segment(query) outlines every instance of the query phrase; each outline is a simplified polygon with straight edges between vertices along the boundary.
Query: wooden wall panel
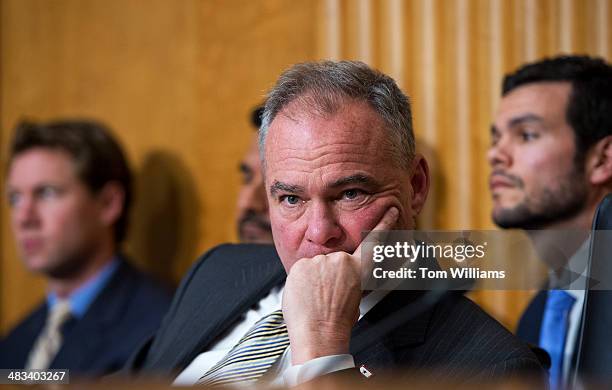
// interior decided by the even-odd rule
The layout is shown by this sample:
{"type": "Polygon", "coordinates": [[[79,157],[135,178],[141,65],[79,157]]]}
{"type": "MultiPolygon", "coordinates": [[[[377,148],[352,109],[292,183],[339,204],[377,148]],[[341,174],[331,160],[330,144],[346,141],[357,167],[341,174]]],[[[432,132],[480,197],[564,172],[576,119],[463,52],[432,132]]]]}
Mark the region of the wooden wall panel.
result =
{"type": "MultiPolygon", "coordinates": [[[[315,59],[317,45],[316,12],[317,3],[306,0],[274,0],[250,1],[234,0],[178,1],[156,0],[1,0],[1,29],[0,98],[3,103],[0,140],[6,141],[16,120],[25,115],[41,119],[74,115],[100,118],[114,128],[136,171],[137,202],[134,206],[128,251],[146,268],[177,281],[199,254],[214,245],[234,240],[234,207],[240,178],[236,167],[251,140],[250,109],[262,101],[264,93],[283,69],[296,62],[315,59]]],[[[6,218],[2,218],[0,256],[0,331],[5,330],[32,307],[43,296],[44,284],[24,270],[16,256],[6,218]]],[[[1,144],[1,157],[4,164],[6,145],[1,144]]],[[[2,217],[6,215],[6,203],[2,201],[2,217]]]]}
{"type": "MultiPolygon", "coordinates": [[[[603,56],[609,60],[612,56],[610,41],[611,0],[402,0],[324,0],[324,9],[334,9],[335,13],[326,15],[329,24],[348,26],[340,30],[339,45],[333,54],[335,58],[363,60],[398,78],[400,84],[412,98],[415,130],[421,151],[428,157],[433,173],[433,186],[427,206],[419,221],[420,228],[437,229],[494,229],[490,217],[491,203],[487,184],[489,172],[485,157],[489,142],[489,127],[498,103],[502,76],[525,62],[560,53],[584,53],[603,56]],[[377,22],[363,24],[362,9],[368,9],[377,22]],[[356,49],[372,42],[379,47],[368,48],[369,57],[356,49]],[[400,34],[402,39],[392,39],[400,34]]],[[[472,297],[512,329],[533,291],[513,291],[509,292],[478,292],[472,297]]]]}
{"type": "MultiPolygon", "coordinates": [[[[0,0],[0,153],[4,153],[11,126],[23,114],[45,119],[58,116],[91,115],[107,121],[117,132],[137,173],[137,189],[140,197],[134,209],[129,250],[145,267],[177,280],[199,253],[218,243],[234,239],[234,203],[239,179],[234,166],[249,142],[248,110],[258,101],[283,68],[295,62],[318,58],[363,60],[396,78],[412,99],[415,129],[420,149],[429,159],[433,175],[433,189],[418,226],[433,229],[492,228],[485,153],[489,143],[489,126],[499,100],[501,77],[524,62],[563,52],[588,53],[611,58],[612,0],[261,0],[174,0],[0,0]]],[[[5,329],[32,306],[42,295],[43,283],[24,272],[16,257],[6,219],[6,205],[0,206],[0,330],[5,329]]],[[[478,293],[473,297],[511,328],[531,292],[478,293]]]]}

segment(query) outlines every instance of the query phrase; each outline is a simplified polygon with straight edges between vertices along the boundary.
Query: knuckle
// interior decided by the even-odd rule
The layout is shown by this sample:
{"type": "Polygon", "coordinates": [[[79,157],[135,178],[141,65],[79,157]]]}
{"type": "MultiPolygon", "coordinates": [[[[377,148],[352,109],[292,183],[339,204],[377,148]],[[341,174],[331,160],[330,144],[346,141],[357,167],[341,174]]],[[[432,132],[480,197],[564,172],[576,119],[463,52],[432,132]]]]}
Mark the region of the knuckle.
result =
{"type": "Polygon", "coordinates": [[[303,258],[294,263],[291,269],[292,272],[290,273],[299,273],[303,272],[306,267],[307,267],[308,263],[307,259],[305,259],[303,258]]]}
{"type": "Polygon", "coordinates": [[[318,263],[325,262],[328,256],[321,254],[314,256],[313,260],[318,263]]]}

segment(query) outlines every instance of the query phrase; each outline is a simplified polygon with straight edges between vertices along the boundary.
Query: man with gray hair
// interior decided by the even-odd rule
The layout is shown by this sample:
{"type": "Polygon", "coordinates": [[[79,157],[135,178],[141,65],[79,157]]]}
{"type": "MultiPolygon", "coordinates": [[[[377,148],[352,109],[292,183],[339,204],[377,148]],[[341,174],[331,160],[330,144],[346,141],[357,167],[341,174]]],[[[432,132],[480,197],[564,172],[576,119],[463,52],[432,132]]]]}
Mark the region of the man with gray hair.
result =
{"type": "Polygon", "coordinates": [[[134,357],[130,368],[174,377],[174,383],[217,385],[254,382],[261,379],[289,387],[328,374],[347,370],[367,378],[390,369],[405,377],[415,370],[441,370],[449,380],[496,378],[526,371],[538,374],[541,367],[527,347],[460,293],[450,293],[390,324],[388,318],[405,306],[418,301],[427,293],[414,291],[362,291],[360,274],[362,231],[413,230],[416,217],[424,205],[430,184],[427,162],[415,152],[409,101],[391,78],[359,62],[299,63],[283,73],[267,98],[260,135],[260,149],[275,247],[256,245],[223,245],[205,254],[184,279],[166,321],[155,337],[134,357]]]}

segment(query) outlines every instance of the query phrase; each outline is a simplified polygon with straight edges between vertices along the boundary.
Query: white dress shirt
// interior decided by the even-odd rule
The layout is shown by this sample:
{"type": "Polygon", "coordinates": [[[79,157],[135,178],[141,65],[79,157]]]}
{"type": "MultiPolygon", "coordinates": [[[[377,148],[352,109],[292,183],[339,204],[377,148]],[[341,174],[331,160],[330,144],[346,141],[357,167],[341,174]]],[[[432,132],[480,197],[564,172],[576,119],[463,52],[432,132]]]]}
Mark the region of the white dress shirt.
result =
{"type": "MultiPolygon", "coordinates": [[[[173,384],[186,386],[195,384],[199,378],[203,375],[229,352],[256,322],[266,315],[282,308],[283,285],[272,289],[269,294],[252,307],[231,327],[212,344],[209,349],[198,355],[176,378],[173,384]]],[[[289,346],[281,356],[269,370],[262,379],[270,382],[275,386],[295,386],[326,374],[341,370],[356,367],[352,355],[348,354],[326,356],[313,359],[300,365],[291,365],[291,347],[289,346]]],[[[378,290],[370,293],[360,301],[360,319],[389,293],[385,290],[378,290]]]]}

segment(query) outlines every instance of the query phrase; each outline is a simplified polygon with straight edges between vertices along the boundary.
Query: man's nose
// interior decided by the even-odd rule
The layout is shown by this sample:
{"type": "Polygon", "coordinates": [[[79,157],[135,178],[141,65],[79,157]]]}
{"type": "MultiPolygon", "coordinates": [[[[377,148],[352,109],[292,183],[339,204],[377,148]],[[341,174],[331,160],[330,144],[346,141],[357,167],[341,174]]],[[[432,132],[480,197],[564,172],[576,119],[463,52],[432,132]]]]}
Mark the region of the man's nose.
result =
{"type": "Polygon", "coordinates": [[[317,245],[329,247],[333,247],[337,245],[342,236],[342,230],[338,222],[332,206],[322,203],[314,203],[308,212],[309,213],[308,224],[306,232],[306,239],[310,242],[317,245]]]}
{"type": "Polygon", "coordinates": [[[506,140],[502,138],[489,148],[487,152],[487,159],[489,164],[492,168],[501,167],[506,167],[511,165],[512,163],[511,147],[506,140]]]}

